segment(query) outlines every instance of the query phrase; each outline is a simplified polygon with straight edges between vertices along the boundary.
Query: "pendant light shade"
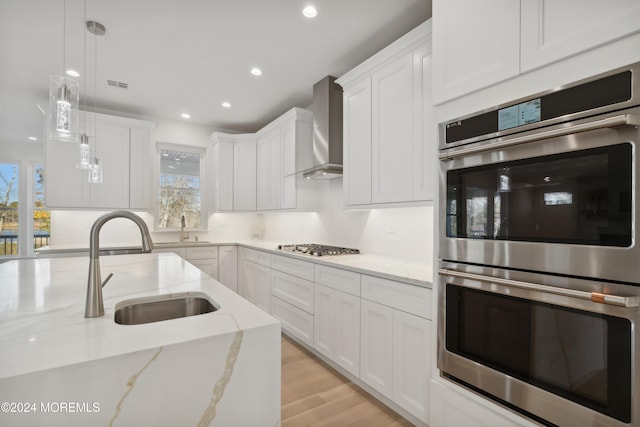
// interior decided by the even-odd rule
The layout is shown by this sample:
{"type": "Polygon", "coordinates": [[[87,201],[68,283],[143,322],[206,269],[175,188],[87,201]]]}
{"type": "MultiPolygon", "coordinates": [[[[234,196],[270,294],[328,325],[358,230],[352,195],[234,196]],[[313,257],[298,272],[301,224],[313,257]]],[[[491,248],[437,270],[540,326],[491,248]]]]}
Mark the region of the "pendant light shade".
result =
{"type": "Polygon", "coordinates": [[[73,142],[77,142],[77,131],[79,103],[79,82],[62,76],[51,76],[49,88],[49,105],[48,130],[48,135],[50,139],[73,142]]]}
{"type": "Polygon", "coordinates": [[[94,156],[92,163],[91,161],[89,176],[89,182],[95,184],[101,184],[103,181],[102,174],[102,170],[99,158],[94,156]]]}
{"type": "Polygon", "coordinates": [[[76,168],[79,169],[87,170],[91,169],[91,164],[90,147],[88,134],[84,133],[80,135],[80,140],[78,145],[79,149],[78,156],[78,163],[76,164],[76,168]]]}

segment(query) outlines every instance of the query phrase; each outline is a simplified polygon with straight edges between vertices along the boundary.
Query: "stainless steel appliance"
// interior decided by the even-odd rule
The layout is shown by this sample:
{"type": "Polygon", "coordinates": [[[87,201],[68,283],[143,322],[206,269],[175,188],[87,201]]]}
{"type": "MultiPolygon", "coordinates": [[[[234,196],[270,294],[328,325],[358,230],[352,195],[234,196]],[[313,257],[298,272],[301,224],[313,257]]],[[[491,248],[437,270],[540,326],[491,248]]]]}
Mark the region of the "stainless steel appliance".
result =
{"type": "Polygon", "coordinates": [[[348,254],[358,254],[361,252],[357,249],[347,248],[316,244],[291,244],[287,245],[278,245],[278,249],[283,251],[314,256],[343,255],[348,254]]]}
{"type": "Polygon", "coordinates": [[[443,375],[546,424],[568,426],[640,426],[640,253],[637,217],[640,207],[636,191],[640,183],[637,171],[640,137],[640,64],[636,64],[440,125],[440,255],[438,365],[443,375]]]}

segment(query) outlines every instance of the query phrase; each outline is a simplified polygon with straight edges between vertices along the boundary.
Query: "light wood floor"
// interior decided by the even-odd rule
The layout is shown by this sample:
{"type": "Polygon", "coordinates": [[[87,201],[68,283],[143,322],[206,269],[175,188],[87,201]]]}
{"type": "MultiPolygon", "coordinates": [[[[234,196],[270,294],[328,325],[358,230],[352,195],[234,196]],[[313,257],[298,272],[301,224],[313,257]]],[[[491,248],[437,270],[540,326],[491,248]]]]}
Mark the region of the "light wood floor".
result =
{"type": "Polygon", "coordinates": [[[339,427],[346,426],[378,427],[397,426],[413,426],[408,421],[376,400],[346,378],[325,364],[316,357],[287,337],[283,335],[282,342],[282,427],[325,426],[339,427]]]}

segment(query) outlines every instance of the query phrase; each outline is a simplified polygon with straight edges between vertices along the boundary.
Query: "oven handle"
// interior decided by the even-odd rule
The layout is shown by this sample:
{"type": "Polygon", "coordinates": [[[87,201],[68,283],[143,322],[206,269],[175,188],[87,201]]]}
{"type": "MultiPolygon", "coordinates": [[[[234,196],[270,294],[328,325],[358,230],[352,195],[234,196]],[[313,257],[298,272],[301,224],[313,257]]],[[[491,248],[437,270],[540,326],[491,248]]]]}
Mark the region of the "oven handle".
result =
{"type": "Polygon", "coordinates": [[[442,276],[449,276],[495,284],[499,284],[504,286],[534,291],[544,292],[564,296],[577,298],[599,303],[624,307],[638,307],[640,304],[640,297],[635,296],[631,297],[620,296],[595,292],[591,292],[568,289],[539,284],[494,277],[471,273],[462,272],[448,269],[439,269],[438,274],[442,276]]]}
{"type": "Polygon", "coordinates": [[[509,146],[547,139],[555,137],[598,129],[607,128],[625,125],[636,126],[640,126],[640,116],[633,114],[624,114],[568,127],[538,132],[514,138],[504,141],[496,141],[475,146],[465,147],[439,153],[439,160],[451,160],[460,156],[498,149],[509,146]]]}

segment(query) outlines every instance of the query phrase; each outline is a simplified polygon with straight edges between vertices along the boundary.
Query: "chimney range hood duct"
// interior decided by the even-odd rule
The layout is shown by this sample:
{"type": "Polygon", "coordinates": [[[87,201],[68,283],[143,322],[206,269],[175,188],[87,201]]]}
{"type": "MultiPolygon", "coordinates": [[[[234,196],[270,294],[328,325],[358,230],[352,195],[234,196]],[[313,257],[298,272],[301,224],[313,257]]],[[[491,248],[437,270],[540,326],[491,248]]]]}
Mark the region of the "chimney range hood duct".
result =
{"type": "Polygon", "coordinates": [[[312,167],[303,171],[303,177],[310,179],[330,179],[342,176],[343,164],[343,118],[342,89],[335,81],[335,77],[328,76],[313,85],[313,101],[311,109],[313,113],[313,160],[312,167]]]}

